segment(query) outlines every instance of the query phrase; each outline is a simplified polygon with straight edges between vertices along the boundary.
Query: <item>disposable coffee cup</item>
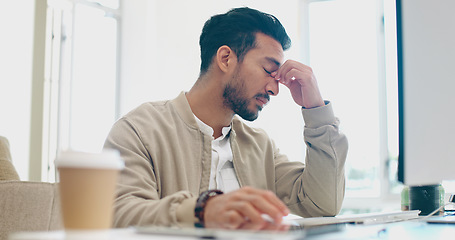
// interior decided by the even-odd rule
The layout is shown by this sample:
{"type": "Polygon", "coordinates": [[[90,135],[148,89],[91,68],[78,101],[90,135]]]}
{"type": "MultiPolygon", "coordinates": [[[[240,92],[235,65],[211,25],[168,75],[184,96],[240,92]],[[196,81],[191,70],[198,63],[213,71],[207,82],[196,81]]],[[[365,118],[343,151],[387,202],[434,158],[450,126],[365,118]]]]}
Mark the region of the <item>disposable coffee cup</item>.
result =
{"type": "Polygon", "coordinates": [[[59,186],[62,215],[65,229],[70,230],[86,230],[107,229],[111,228],[112,224],[113,206],[116,182],[119,171],[124,167],[124,163],[120,157],[119,153],[114,150],[106,150],[100,153],[92,153],[72,151],[64,151],[59,154],[55,160],[55,164],[59,172],[60,181],[59,186]]]}

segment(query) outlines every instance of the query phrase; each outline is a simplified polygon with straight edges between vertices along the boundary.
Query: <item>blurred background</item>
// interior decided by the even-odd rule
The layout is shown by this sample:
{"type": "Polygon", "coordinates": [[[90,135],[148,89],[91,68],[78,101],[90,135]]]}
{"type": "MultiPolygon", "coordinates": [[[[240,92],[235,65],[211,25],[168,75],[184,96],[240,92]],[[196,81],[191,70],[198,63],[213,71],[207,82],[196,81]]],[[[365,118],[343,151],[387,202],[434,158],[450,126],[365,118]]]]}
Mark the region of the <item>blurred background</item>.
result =
{"type": "MultiPolygon", "coordinates": [[[[119,118],[143,102],[175,98],[182,91],[188,91],[198,77],[200,61],[198,40],[204,22],[213,15],[225,12],[234,7],[247,6],[275,15],[283,24],[292,40],[292,48],[285,52],[285,59],[298,60],[312,67],[318,80],[323,98],[332,101],[336,116],[340,118],[342,131],[348,136],[350,147],[346,166],[347,182],[343,213],[352,213],[400,209],[400,192],[402,187],[396,180],[398,145],[395,0],[263,0],[259,1],[222,0],[18,0],[1,2],[0,13],[0,108],[0,133],[10,141],[14,164],[22,180],[55,181],[54,158],[59,151],[68,148],[84,151],[100,151],[112,124],[119,118]]],[[[281,87],[280,92],[250,125],[265,129],[291,161],[304,161],[305,147],[302,140],[304,124],[299,107],[294,103],[287,88],[281,87]]]]}

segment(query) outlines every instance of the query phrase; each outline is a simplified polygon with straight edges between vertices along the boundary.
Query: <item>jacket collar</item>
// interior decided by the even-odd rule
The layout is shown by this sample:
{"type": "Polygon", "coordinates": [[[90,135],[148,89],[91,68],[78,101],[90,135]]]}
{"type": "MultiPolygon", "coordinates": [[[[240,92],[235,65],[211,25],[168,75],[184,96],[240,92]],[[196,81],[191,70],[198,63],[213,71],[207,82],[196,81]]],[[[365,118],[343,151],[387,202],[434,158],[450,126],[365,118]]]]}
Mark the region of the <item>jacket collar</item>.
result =
{"type": "Polygon", "coordinates": [[[195,129],[199,129],[198,125],[195,119],[192,111],[188,101],[186,97],[186,92],[182,91],[175,99],[171,100],[172,105],[174,106],[178,114],[185,123],[187,125],[191,128],[195,129]]]}
{"type": "MultiPolygon", "coordinates": [[[[187,125],[191,128],[195,129],[199,129],[199,127],[192,111],[188,101],[186,97],[186,92],[182,91],[175,99],[171,100],[172,105],[174,106],[178,114],[185,123],[187,125]]],[[[242,121],[239,119],[235,119],[239,116],[234,116],[233,120],[231,123],[231,129],[230,133],[231,137],[235,136],[235,132],[234,130],[237,124],[234,123],[237,121],[242,121]]]]}

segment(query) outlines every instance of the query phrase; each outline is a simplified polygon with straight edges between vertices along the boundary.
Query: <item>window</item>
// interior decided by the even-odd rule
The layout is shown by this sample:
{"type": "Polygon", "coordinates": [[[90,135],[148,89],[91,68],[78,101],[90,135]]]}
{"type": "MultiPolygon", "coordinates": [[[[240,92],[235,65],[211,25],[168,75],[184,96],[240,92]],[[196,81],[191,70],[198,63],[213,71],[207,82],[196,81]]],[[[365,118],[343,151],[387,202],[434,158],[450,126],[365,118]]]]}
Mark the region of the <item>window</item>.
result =
{"type": "MultiPolygon", "coordinates": [[[[393,13],[387,17],[394,17],[394,6],[387,0],[332,0],[330,1],[306,1],[307,15],[307,57],[318,79],[319,84],[324,91],[324,97],[333,101],[336,106],[337,115],[341,120],[341,131],[345,132],[348,136],[350,147],[346,164],[346,197],[344,211],[358,207],[371,210],[369,205],[362,204],[362,199],[376,200],[381,203],[390,198],[398,199],[397,193],[401,190],[396,180],[397,132],[396,72],[394,63],[395,53],[394,23],[385,26],[385,14],[393,13]]],[[[395,201],[391,208],[399,209],[399,202],[395,201]]]]}
{"type": "Polygon", "coordinates": [[[46,53],[48,59],[46,67],[49,73],[51,87],[45,95],[49,97],[49,106],[46,111],[48,126],[43,133],[45,153],[43,155],[43,162],[48,164],[48,176],[41,176],[44,181],[55,181],[55,170],[53,162],[58,151],[68,149],[91,152],[101,151],[105,139],[113,123],[118,117],[119,96],[118,92],[119,84],[118,70],[119,34],[119,0],[76,0],[66,1],[49,1],[47,21],[51,34],[48,35],[49,49],[46,53]]]}
{"type": "Polygon", "coordinates": [[[61,136],[68,140],[66,147],[86,151],[98,151],[101,149],[109,130],[116,118],[116,98],[117,78],[116,74],[117,56],[117,20],[106,13],[106,10],[101,9],[82,4],[76,4],[74,9],[73,32],[72,39],[73,43],[72,56],[71,77],[68,81],[70,86],[68,98],[70,105],[70,109],[67,119],[69,128],[66,136],[61,136]]]}

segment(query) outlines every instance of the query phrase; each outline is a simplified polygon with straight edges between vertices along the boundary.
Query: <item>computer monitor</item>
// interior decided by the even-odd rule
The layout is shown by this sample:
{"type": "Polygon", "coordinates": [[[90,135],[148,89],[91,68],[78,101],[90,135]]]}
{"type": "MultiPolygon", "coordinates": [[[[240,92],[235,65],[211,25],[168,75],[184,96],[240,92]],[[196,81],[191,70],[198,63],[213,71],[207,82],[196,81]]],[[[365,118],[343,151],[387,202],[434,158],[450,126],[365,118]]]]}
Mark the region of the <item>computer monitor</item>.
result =
{"type": "Polygon", "coordinates": [[[405,184],[411,186],[440,184],[443,180],[455,180],[455,0],[397,0],[397,18],[399,103],[399,156],[398,179],[405,184]]]}

